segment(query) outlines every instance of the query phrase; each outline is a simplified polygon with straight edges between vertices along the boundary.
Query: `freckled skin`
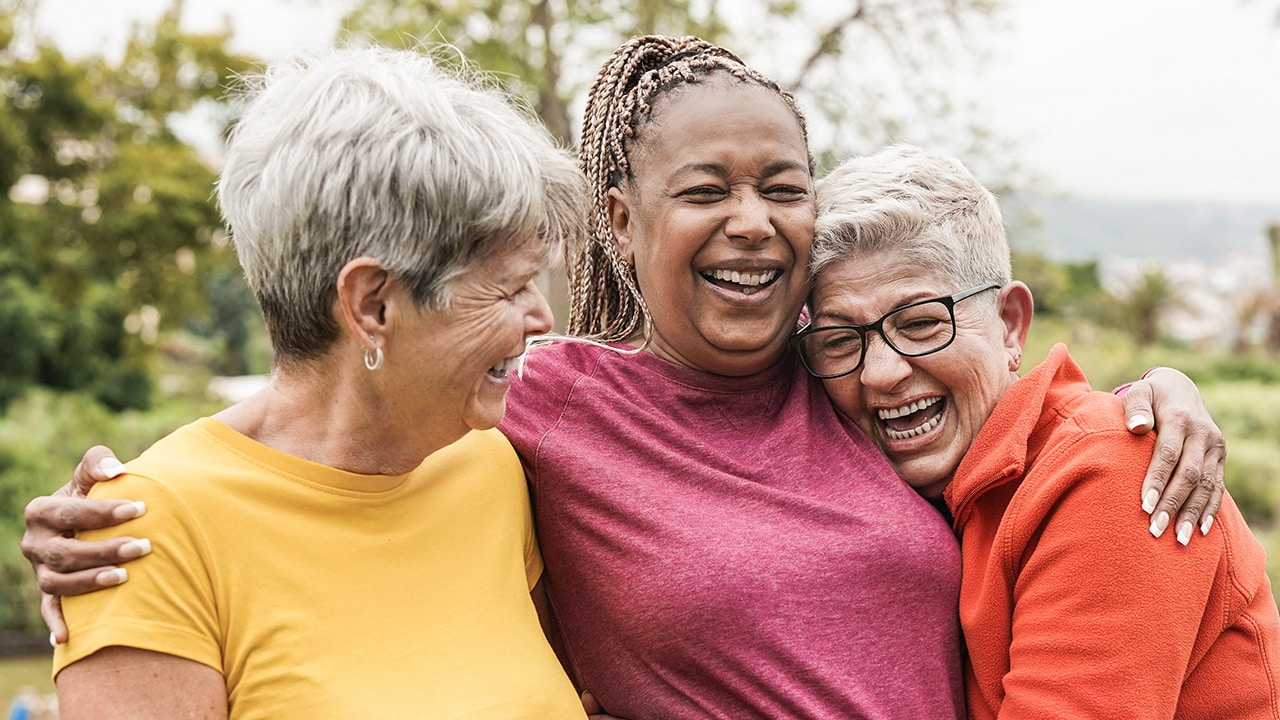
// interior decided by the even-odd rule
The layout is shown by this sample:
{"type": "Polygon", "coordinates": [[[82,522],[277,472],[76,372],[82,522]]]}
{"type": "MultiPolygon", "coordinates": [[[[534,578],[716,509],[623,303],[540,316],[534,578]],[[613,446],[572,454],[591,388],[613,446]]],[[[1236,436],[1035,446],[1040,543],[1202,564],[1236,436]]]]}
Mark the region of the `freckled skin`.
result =
{"type": "Polygon", "coordinates": [[[717,79],[697,87],[697,93],[676,91],[657,100],[654,117],[641,127],[632,154],[633,181],[610,193],[611,220],[623,256],[634,260],[639,283],[653,319],[650,350],[668,360],[715,374],[738,376],[759,372],[780,361],[808,291],[807,268],[816,212],[807,149],[799,123],[786,103],[770,90],[755,85],[717,79]],[[715,285],[702,275],[716,268],[752,272],[778,271],[778,280],[748,295],[715,285]]]}

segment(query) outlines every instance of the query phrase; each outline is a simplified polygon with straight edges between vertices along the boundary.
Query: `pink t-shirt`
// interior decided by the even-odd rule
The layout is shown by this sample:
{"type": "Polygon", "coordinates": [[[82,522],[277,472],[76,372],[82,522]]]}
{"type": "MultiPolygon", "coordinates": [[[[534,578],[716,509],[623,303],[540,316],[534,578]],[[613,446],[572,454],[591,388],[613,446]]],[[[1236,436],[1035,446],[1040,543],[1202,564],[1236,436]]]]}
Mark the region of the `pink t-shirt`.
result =
{"type": "Polygon", "coordinates": [[[964,716],[957,613],[960,570],[957,542],[940,514],[900,480],[860,430],[837,415],[821,387],[791,357],[773,369],[745,378],[723,378],[671,364],[649,353],[626,355],[596,347],[562,342],[530,353],[521,379],[513,381],[503,428],[521,456],[530,479],[552,605],[572,671],[610,713],[627,718],[947,718],[964,716]]]}

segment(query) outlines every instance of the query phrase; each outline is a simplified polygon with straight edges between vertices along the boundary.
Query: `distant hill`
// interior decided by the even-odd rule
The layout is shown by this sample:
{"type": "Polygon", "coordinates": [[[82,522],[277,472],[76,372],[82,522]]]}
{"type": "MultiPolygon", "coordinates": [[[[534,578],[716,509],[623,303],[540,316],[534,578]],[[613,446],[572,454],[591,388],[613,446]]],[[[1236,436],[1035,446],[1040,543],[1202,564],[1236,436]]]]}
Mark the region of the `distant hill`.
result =
{"type": "Polygon", "coordinates": [[[1106,256],[1198,258],[1212,263],[1231,255],[1256,255],[1266,257],[1266,227],[1271,223],[1280,223],[1280,204],[1265,204],[1198,202],[1154,202],[1122,201],[1080,198],[1056,198],[1037,201],[1031,210],[1041,223],[1037,228],[1011,230],[1015,247],[1040,251],[1059,261],[1082,261],[1106,256]]]}

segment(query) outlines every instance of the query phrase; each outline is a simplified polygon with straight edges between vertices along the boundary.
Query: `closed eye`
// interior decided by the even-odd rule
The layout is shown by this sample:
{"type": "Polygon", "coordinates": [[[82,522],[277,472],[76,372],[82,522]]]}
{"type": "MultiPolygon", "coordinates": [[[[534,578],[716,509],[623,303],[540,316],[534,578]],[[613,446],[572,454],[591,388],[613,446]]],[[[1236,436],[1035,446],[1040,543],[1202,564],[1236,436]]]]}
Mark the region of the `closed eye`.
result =
{"type": "Polygon", "coordinates": [[[764,190],[765,196],[775,200],[786,201],[792,201],[806,198],[809,195],[807,189],[799,187],[787,185],[781,185],[777,186],[772,186],[764,190]]]}

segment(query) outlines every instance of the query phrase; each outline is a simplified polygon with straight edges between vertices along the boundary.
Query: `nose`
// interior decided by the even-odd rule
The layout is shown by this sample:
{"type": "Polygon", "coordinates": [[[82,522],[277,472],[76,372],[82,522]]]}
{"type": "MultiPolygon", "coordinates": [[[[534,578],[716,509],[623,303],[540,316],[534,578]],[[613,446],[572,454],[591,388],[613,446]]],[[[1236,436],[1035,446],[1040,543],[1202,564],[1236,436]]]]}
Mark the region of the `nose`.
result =
{"type": "Polygon", "coordinates": [[[540,335],[548,333],[553,329],[554,319],[553,313],[541,289],[535,284],[531,284],[532,303],[525,316],[525,327],[526,335],[540,335]]]}
{"type": "Polygon", "coordinates": [[[768,200],[755,191],[737,193],[737,201],[733,206],[733,210],[725,225],[725,232],[732,239],[752,244],[758,244],[772,237],[776,233],[772,221],[772,208],[768,200]]]}
{"type": "Polygon", "coordinates": [[[867,336],[864,359],[860,372],[860,380],[864,386],[877,390],[888,392],[912,374],[913,368],[909,358],[904,357],[895,351],[878,332],[869,332],[867,336]]]}

